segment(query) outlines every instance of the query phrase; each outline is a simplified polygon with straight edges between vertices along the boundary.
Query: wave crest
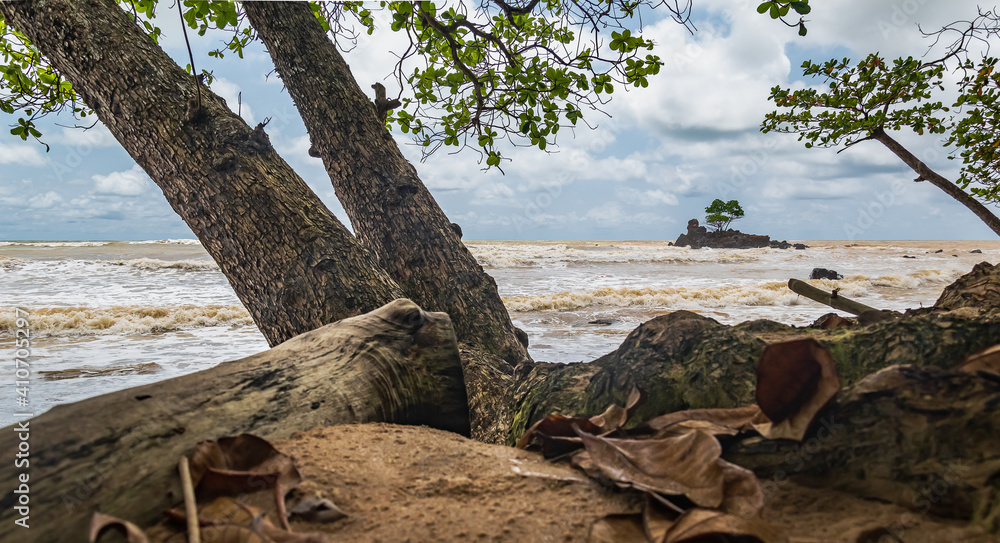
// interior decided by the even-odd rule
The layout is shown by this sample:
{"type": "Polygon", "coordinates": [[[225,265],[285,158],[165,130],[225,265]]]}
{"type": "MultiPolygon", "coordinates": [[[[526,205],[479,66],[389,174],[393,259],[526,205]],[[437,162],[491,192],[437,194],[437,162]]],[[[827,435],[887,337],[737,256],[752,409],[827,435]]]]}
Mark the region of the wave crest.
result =
{"type": "MultiPolygon", "coordinates": [[[[226,325],[244,325],[253,324],[250,315],[243,306],[219,305],[199,306],[115,306],[103,308],[70,307],[48,308],[30,308],[30,332],[35,336],[68,336],[121,334],[128,335],[172,331],[190,328],[226,325]]],[[[0,333],[13,334],[16,327],[16,318],[14,309],[0,311],[0,333]]]]}
{"type": "MultiPolygon", "coordinates": [[[[661,307],[683,309],[720,308],[730,306],[789,306],[803,303],[797,294],[787,288],[787,283],[775,281],[751,285],[727,285],[703,288],[669,287],[643,287],[635,288],[607,287],[592,290],[506,297],[502,299],[509,311],[520,312],[551,310],[574,310],[592,306],[623,307],[661,307]]],[[[956,270],[924,270],[904,275],[886,275],[875,277],[856,275],[838,281],[824,280],[807,281],[814,286],[828,290],[839,288],[842,295],[849,297],[862,297],[870,294],[877,288],[891,287],[905,289],[917,288],[932,284],[949,284],[963,273],[956,270]]]]}
{"type": "Polygon", "coordinates": [[[149,270],[168,269],[193,270],[217,270],[218,266],[214,261],[196,260],[187,260],[171,261],[148,258],[141,258],[139,259],[109,261],[110,264],[122,266],[126,266],[149,270]]]}

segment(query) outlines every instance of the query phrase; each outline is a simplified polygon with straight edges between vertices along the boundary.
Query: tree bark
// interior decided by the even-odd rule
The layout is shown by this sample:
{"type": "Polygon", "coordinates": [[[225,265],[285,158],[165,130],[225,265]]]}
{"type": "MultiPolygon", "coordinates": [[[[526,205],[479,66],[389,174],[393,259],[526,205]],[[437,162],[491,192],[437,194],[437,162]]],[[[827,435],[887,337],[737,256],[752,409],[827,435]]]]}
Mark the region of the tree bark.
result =
{"type": "Polygon", "coordinates": [[[921,514],[931,513],[947,517],[978,520],[995,532],[1000,526],[1000,488],[995,475],[1000,469],[1000,379],[933,368],[892,366],[840,391],[804,443],[750,439],[737,444],[725,452],[726,460],[756,471],[767,496],[789,480],[820,488],[833,488],[868,498],[895,503],[921,514]]]}
{"type": "Polygon", "coordinates": [[[729,326],[684,310],[652,319],[636,328],[617,350],[590,363],[562,364],[538,364],[525,375],[517,376],[507,403],[512,413],[506,442],[513,445],[531,424],[553,413],[587,417],[600,414],[611,404],[624,405],[633,384],[648,391],[648,401],[635,413],[634,422],[685,409],[746,406],[755,402],[756,364],[767,344],[809,337],[817,339],[831,351],[842,383],[846,386],[893,364],[908,364],[918,367],[951,367],[970,354],[995,344],[1000,336],[1000,310],[984,311],[965,308],[954,311],[918,310],[891,321],[832,330],[797,328],[765,320],[752,321],[729,326]]]}
{"type": "MultiPolygon", "coordinates": [[[[428,426],[469,435],[469,413],[455,333],[446,314],[425,312],[409,300],[399,299],[371,313],[331,324],[292,339],[268,351],[193,374],[56,407],[28,422],[30,452],[28,469],[0,469],[0,486],[5,492],[0,504],[0,521],[6,534],[18,533],[17,542],[83,541],[90,515],[97,510],[146,526],[156,523],[166,509],[180,501],[180,483],[175,470],[179,458],[190,453],[199,441],[248,432],[269,440],[285,439],[296,432],[336,424],[387,422],[428,426]],[[20,473],[29,473],[30,529],[24,530],[12,524],[20,515],[15,509],[20,473]]],[[[0,433],[0,451],[17,452],[20,440],[16,424],[0,433]]]]}
{"type": "Polygon", "coordinates": [[[878,312],[879,310],[847,298],[828,293],[809,284],[803,281],[792,278],[788,282],[789,289],[800,295],[833,308],[850,313],[857,316],[867,312],[878,312]]]}
{"type": "Polygon", "coordinates": [[[462,243],[452,225],[402,153],[351,74],[350,69],[305,2],[247,2],[242,5],[250,22],[268,49],[277,70],[303,118],[314,148],[322,160],[360,241],[377,255],[379,263],[397,282],[405,294],[430,310],[447,312],[451,316],[460,340],[470,342],[488,353],[500,356],[512,365],[529,359],[526,349],[517,339],[509,315],[497,292],[496,285],[462,243]]]}
{"type": "Polygon", "coordinates": [[[970,210],[998,235],[1000,235],[1000,219],[983,204],[949,180],[935,172],[889,135],[883,129],[879,128],[872,133],[872,138],[883,144],[920,176],[915,181],[926,180],[943,191],[970,210]]]}
{"type": "Polygon", "coordinates": [[[29,0],[22,2],[0,2],[0,11],[8,23],[26,34],[52,64],[73,85],[115,137],[160,188],[175,211],[183,218],[217,263],[271,345],[339,319],[369,311],[402,295],[398,287],[271,146],[262,128],[251,129],[207,88],[201,88],[201,109],[198,108],[196,82],[175,63],[111,0],[29,0]]]}

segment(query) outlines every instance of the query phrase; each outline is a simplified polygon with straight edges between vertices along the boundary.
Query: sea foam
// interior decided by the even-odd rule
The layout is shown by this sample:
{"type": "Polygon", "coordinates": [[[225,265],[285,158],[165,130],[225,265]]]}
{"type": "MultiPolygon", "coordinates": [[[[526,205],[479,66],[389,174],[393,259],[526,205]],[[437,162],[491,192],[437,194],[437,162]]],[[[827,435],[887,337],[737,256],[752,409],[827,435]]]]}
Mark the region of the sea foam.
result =
{"type": "Polygon", "coordinates": [[[141,258],[137,259],[109,261],[110,264],[137,268],[149,270],[168,269],[191,270],[217,270],[218,266],[214,261],[196,260],[184,260],[172,261],[149,258],[141,258]]]}
{"type": "MultiPolygon", "coordinates": [[[[682,309],[720,308],[734,306],[787,306],[798,305],[804,302],[797,294],[788,289],[786,282],[775,281],[749,285],[724,285],[702,288],[672,287],[609,287],[587,290],[532,295],[510,296],[502,299],[509,311],[524,312],[551,310],[574,310],[592,306],[621,307],[656,307],[682,309]]],[[[950,283],[960,275],[960,271],[923,270],[908,274],[872,276],[854,275],[841,280],[812,280],[807,282],[817,287],[829,291],[838,287],[842,296],[860,298],[871,294],[878,288],[892,287],[902,289],[911,289],[931,285],[950,283]]]]}
{"type": "MultiPolygon", "coordinates": [[[[243,306],[214,305],[196,306],[142,306],[134,305],[100,308],[70,307],[28,308],[32,333],[36,336],[71,336],[119,334],[130,335],[180,330],[187,328],[227,325],[251,325],[253,320],[243,306]]],[[[16,317],[13,309],[0,310],[0,334],[13,334],[16,327],[16,317]]]]}

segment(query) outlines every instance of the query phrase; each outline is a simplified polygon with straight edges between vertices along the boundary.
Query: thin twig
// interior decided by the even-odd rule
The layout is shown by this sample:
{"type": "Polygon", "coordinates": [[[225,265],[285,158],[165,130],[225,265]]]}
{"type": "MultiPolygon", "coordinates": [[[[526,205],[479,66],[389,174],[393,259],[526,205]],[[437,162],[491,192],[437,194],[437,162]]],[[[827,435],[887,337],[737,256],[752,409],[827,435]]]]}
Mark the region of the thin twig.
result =
{"type": "Polygon", "coordinates": [[[196,501],[187,457],[181,456],[178,467],[181,479],[184,499],[185,511],[187,523],[189,543],[200,543],[200,536],[199,521],[196,501]]]}
{"type": "Polygon", "coordinates": [[[178,11],[182,30],[189,55],[192,75],[194,79],[197,93],[198,105],[199,111],[202,107],[202,102],[200,89],[200,85],[194,61],[193,54],[186,30],[187,26],[183,16],[182,5],[182,0],[177,0],[178,11]]]}

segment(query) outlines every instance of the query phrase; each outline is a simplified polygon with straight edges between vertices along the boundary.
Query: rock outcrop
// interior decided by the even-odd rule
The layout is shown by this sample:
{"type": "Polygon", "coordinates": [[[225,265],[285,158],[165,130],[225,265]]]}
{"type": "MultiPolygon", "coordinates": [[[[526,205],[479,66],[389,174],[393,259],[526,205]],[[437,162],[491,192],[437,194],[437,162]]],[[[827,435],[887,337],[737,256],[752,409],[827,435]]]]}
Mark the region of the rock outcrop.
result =
{"type": "Polygon", "coordinates": [[[810,275],[810,279],[821,279],[838,280],[843,279],[843,275],[840,274],[834,270],[827,269],[823,268],[814,268],[810,275]]]}
{"type": "Polygon", "coordinates": [[[771,240],[769,236],[763,235],[746,234],[736,230],[715,231],[709,232],[706,227],[700,225],[698,219],[691,219],[688,224],[686,233],[680,235],[672,245],[677,246],[686,246],[696,249],[706,247],[710,248],[743,249],[768,247],[778,249],[804,249],[808,246],[801,244],[792,244],[786,241],[771,240]]]}
{"type": "Polygon", "coordinates": [[[987,309],[1000,309],[1000,266],[995,266],[987,262],[982,262],[974,266],[971,272],[961,277],[952,284],[945,288],[933,307],[949,310],[967,307],[987,309]]]}

